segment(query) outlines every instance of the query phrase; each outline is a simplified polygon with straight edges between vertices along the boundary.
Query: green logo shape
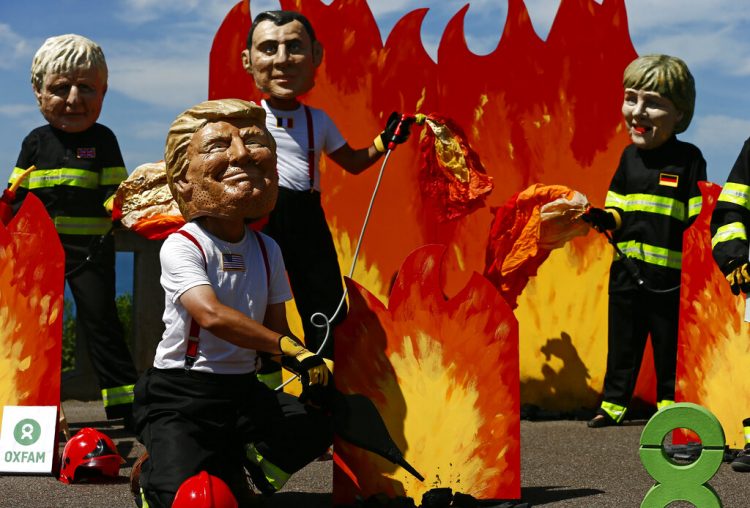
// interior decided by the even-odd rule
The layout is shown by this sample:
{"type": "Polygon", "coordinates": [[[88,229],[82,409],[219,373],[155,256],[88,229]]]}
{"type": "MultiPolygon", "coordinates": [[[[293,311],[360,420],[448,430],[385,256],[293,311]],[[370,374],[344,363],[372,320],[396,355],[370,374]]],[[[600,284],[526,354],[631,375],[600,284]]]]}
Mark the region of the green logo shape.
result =
{"type": "Polygon", "coordinates": [[[33,419],[23,419],[17,423],[14,429],[14,437],[17,443],[24,446],[30,446],[37,442],[41,434],[41,427],[37,421],[33,419]]]}
{"type": "Polygon", "coordinates": [[[707,482],[716,474],[722,462],[725,442],[725,437],[720,423],[713,414],[701,406],[690,403],[678,403],[666,407],[657,412],[648,422],[641,435],[639,454],[645,469],[657,483],[648,492],[641,503],[641,507],[653,508],[667,506],[674,501],[686,501],[703,508],[720,508],[722,504],[720,498],[707,482]],[[665,452],[662,445],[664,437],[671,431],[680,428],[687,428],[698,435],[702,444],[701,455],[691,464],[680,464],[673,462],[665,452]]]}

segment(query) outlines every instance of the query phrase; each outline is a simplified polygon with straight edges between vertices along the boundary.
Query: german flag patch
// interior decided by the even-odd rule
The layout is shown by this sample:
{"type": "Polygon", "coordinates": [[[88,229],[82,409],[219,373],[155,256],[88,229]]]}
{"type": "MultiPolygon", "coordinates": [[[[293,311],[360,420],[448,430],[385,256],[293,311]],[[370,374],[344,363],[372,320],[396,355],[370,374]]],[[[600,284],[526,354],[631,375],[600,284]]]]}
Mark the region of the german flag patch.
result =
{"type": "Polygon", "coordinates": [[[679,180],[679,176],[674,174],[664,173],[660,173],[659,178],[659,185],[673,187],[675,188],[678,187],[679,180]]]}

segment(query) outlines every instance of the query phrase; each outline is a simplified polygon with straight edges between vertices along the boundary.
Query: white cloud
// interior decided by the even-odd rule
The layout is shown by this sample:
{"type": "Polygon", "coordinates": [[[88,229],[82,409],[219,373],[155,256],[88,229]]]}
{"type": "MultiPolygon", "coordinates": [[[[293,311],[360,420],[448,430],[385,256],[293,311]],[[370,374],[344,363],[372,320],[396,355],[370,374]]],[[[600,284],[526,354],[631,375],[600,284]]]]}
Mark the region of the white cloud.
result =
{"type": "Polygon", "coordinates": [[[31,45],[20,35],[15,32],[9,25],[0,22],[0,55],[3,55],[0,59],[0,69],[10,69],[21,61],[27,60],[32,53],[31,45]]]}
{"type": "Polygon", "coordinates": [[[108,65],[110,70],[109,87],[137,101],[161,107],[182,110],[185,106],[205,100],[208,92],[208,76],[209,54],[215,33],[220,23],[206,30],[183,31],[181,37],[173,37],[179,31],[165,22],[165,29],[154,32],[151,40],[111,40],[106,42],[108,65]]]}
{"type": "MultiPolygon", "coordinates": [[[[168,120],[162,121],[156,121],[149,120],[145,121],[137,121],[137,129],[132,130],[132,135],[134,139],[143,140],[149,140],[157,139],[161,141],[165,137],[170,126],[170,122],[168,120]]],[[[188,103],[183,104],[183,109],[185,108],[188,103]]]]}
{"type": "Polygon", "coordinates": [[[542,39],[546,39],[558,10],[560,4],[560,0],[525,0],[525,4],[529,13],[529,17],[536,32],[542,39]]]}
{"type": "Polygon", "coordinates": [[[729,26],[736,26],[750,20],[750,11],[746,2],[734,0],[706,0],[696,1],[674,0],[626,0],[626,5],[631,33],[638,37],[645,36],[667,30],[671,31],[683,29],[685,25],[693,25],[691,30],[711,30],[710,25],[729,26]]]}
{"type": "Polygon", "coordinates": [[[251,14],[255,15],[258,13],[269,10],[276,10],[280,9],[280,5],[278,0],[251,0],[250,5],[251,14]]]}
{"type": "Polygon", "coordinates": [[[696,145],[700,147],[702,151],[729,152],[733,157],[738,154],[743,143],[750,135],[750,119],[740,118],[723,115],[707,115],[694,119],[695,125],[691,127],[692,135],[696,145]]]}
{"type": "Polygon", "coordinates": [[[735,28],[727,25],[712,29],[705,29],[697,25],[690,30],[685,30],[678,32],[658,33],[651,37],[640,39],[636,46],[640,54],[655,53],[664,53],[678,56],[685,60],[691,69],[700,68],[727,73],[727,75],[742,76],[750,75],[750,40],[738,34],[735,28]]]}
{"type": "Polygon", "coordinates": [[[0,116],[11,118],[13,119],[25,117],[29,116],[39,110],[36,106],[32,104],[0,104],[0,116]]]}
{"type": "Polygon", "coordinates": [[[122,55],[111,57],[109,87],[135,100],[161,107],[184,108],[186,104],[193,104],[206,99],[208,84],[208,56],[205,54],[192,56],[163,58],[157,56],[137,55],[130,56],[122,55]]]}
{"type": "MultiPolygon", "coordinates": [[[[120,5],[120,10],[116,13],[116,17],[127,23],[136,25],[151,22],[163,17],[168,17],[187,13],[203,17],[207,15],[210,16],[214,14],[218,4],[228,4],[229,2],[219,2],[215,1],[209,2],[202,2],[199,0],[121,0],[120,5]]],[[[229,8],[226,8],[223,13],[228,12],[229,8]]]]}

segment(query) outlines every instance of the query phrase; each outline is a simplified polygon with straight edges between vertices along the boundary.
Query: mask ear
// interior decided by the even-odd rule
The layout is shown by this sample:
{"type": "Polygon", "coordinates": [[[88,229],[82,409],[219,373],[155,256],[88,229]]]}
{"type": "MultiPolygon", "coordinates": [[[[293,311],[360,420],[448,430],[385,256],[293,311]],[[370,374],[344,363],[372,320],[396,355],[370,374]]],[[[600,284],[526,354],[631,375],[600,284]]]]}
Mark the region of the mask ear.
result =
{"type": "Polygon", "coordinates": [[[184,179],[180,179],[182,180],[175,181],[174,184],[175,189],[180,197],[186,202],[192,200],[192,185],[184,179]]]}
{"type": "Polygon", "coordinates": [[[252,64],[250,56],[250,50],[246,49],[242,51],[241,56],[242,65],[244,69],[245,69],[247,73],[252,75],[252,64]]]}
{"type": "Polygon", "coordinates": [[[313,63],[316,68],[322,63],[323,54],[324,52],[322,44],[316,40],[313,44],[313,63]]]}
{"type": "Polygon", "coordinates": [[[39,106],[41,106],[42,98],[42,94],[40,90],[39,91],[35,85],[32,85],[33,92],[37,100],[39,106]]]}

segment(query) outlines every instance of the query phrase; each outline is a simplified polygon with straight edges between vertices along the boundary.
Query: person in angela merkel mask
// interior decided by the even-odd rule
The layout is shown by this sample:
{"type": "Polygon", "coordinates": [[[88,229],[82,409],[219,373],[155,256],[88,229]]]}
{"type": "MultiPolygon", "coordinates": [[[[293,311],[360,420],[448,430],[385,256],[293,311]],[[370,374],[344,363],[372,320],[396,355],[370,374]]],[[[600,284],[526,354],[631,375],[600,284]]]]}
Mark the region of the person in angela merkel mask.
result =
{"type": "Polygon", "coordinates": [[[243,507],[251,492],[246,479],[246,470],[256,488],[269,495],[282,487],[290,476],[326,450],[332,440],[329,415],[281,391],[276,393],[256,378],[256,358],[261,351],[290,365],[303,376],[307,387],[328,385],[331,375],[323,359],[307,349],[289,332],[284,305],[291,296],[280,249],[272,238],[248,229],[246,223],[263,216],[273,208],[277,196],[276,143],[265,126],[265,111],[256,104],[236,99],[202,102],[179,115],[168,132],[165,155],[168,184],[187,223],[166,239],[160,252],[161,282],[166,295],[165,330],[156,352],[153,366],[136,383],[134,411],[138,435],[148,451],[137,463],[139,494],[151,508],[170,507],[182,482],[204,471],[225,481],[243,507]]]}
{"type": "Polygon", "coordinates": [[[666,55],[648,55],[637,58],[626,67],[623,80],[624,94],[622,109],[626,129],[632,143],[624,149],[607,194],[604,208],[590,208],[583,218],[599,231],[607,233],[623,255],[616,255],[610,269],[609,292],[609,331],[607,365],[602,403],[595,417],[587,423],[592,428],[616,425],[622,422],[635,387],[647,338],[651,335],[657,380],[657,408],[674,403],[683,233],[700,213],[702,200],[698,182],[706,179],[706,163],[699,149],[693,145],[676,139],[676,135],[687,130],[693,115],[695,100],[695,84],[689,69],[681,59],[666,55]]]}

